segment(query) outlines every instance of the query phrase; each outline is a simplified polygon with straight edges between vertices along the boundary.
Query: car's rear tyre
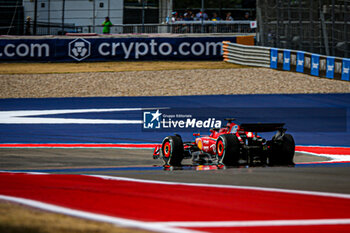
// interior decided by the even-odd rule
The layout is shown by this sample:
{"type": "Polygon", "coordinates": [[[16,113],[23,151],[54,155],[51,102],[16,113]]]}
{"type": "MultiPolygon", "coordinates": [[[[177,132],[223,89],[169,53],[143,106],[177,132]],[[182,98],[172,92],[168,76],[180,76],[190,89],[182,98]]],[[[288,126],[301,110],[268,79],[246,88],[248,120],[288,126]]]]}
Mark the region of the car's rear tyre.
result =
{"type": "Polygon", "coordinates": [[[183,143],[181,137],[177,136],[168,136],[163,140],[162,147],[162,151],[163,159],[166,165],[176,166],[180,166],[182,161],[184,157],[184,152],[183,143]]]}
{"type": "Polygon", "coordinates": [[[293,137],[289,134],[285,134],[281,139],[277,140],[273,137],[272,139],[272,143],[270,148],[269,159],[269,165],[294,165],[293,158],[294,160],[295,147],[295,143],[293,137]]]}
{"type": "Polygon", "coordinates": [[[225,134],[218,137],[216,145],[216,149],[218,160],[218,165],[223,164],[227,166],[234,166],[238,164],[240,153],[240,143],[238,139],[235,135],[229,134],[225,134]]]}

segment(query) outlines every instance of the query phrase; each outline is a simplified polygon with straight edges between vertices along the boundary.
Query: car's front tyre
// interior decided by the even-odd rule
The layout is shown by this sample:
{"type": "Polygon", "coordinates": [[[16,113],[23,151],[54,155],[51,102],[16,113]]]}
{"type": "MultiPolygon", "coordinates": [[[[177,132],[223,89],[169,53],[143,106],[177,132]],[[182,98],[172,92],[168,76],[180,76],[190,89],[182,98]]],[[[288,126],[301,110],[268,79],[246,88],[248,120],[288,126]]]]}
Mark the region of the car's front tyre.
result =
{"type": "Polygon", "coordinates": [[[168,136],[163,140],[162,145],[162,151],[163,159],[165,163],[165,165],[177,166],[181,166],[181,163],[184,157],[184,152],[183,143],[181,137],[177,136],[168,136]]]}
{"type": "Polygon", "coordinates": [[[238,139],[235,135],[231,134],[224,134],[220,136],[219,136],[217,140],[216,146],[216,150],[218,161],[218,165],[223,164],[227,166],[233,166],[238,165],[238,162],[240,154],[240,143],[238,139]]]}

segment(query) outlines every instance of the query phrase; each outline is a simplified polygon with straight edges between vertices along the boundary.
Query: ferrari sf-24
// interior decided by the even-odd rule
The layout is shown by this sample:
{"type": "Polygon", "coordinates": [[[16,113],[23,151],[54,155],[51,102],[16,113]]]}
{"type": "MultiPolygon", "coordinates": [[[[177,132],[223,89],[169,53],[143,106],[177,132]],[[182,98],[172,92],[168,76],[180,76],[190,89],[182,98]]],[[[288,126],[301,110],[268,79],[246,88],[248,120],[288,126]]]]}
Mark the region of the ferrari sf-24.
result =
{"type": "Polygon", "coordinates": [[[183,159],[192,159],[192,165],[216,165],[220,168],[227,166],[256,165],[266,165],[270,166],[279,165],[294,165],[293,161],[295,149],[295,143],[292,135],[285,133],[284,123],[244,123],[240,124],[236,123],[234,118],[226,118],[227,124],[220,128],[212,128],[209,135],[201,135],[198,133],[194,133],[194,140],[189,142],[183,142],[182,137],[177,134],[165,137],[162,142],[161,146],[156,146],[153,153],[153,158],[156,159],[162,158],[164,162],[164,167],[181,166],[183,159]],[[275,132],[276,132],[270,141],[262,137],[257,133],[268,132],[275,132]]]}

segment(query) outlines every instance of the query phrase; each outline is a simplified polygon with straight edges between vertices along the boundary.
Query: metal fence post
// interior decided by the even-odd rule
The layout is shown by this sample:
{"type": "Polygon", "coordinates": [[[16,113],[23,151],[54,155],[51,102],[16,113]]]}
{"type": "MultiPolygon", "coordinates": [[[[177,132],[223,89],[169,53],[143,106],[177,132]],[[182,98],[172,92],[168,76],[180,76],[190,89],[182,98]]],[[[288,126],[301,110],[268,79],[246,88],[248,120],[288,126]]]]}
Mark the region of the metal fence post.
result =
{"type": "Polygon", "coordinates": [[[310,21],[310,38],[309,36],[310,48],[311,52],[314,52],[314,44],[313,40],[314,32],[313,13],[313,0],[311,0],[310,3],[309,17],[310,21]]]}
{"type": "Polygon", "coordinates": [[[51,9],[51,0],[48,0],[48,30],[47,30],[49,35],[50,34],[51,34],[50,28],[51,24],[50,26],[51,21],[50,23],[51,19],[50,20],[51,16],[51,11],[50,13],[51,9]]]}
{"type": "Polygon", "coordinates": [[[95,29],[95,0],[92,1],[93,5],[92,14],[93,12],[92,16],[93,30],[93,32],[97,31],[95,29]]]}
{"type": "Polygon", "coordinates": [[[107,16],[110,17],[110,0],[108,0],[108,11],[107,16]]]}
{"type": "Polygon", "coordinates": [[[258,44],[261,45],[265,45],[264,34],[263,23],[264,23],[262,19],[262,15],[260,14],[262,14],[260,6],[261,3],[259,2],[262,0],[257,0],[257,6],[256,10],[257,12],[258,26],[257,24],[258,28],[258,44]]]}
{"type": "Polygon", "coordinates": [[[37,10],[38,10],[37,8],[38,0],[35,0],[34,7],[34,18],[33,31],[33,35],[36,35],[37,31],[37,10]]]}
{"type": "Polygon", "coordinates": [[[62,35],[64,35],[64,31],[65,27],[64,29],[65,17],[65,0],[62,0],[62,35]]]}
{"type": "Polygon", "coordinates": [[[335,56],[335,37],[334,32],[335,18],[334,9],[335,5],[335,1],[333,0],[332,1],[332,17],[331,15],[332,21],[332,31],[331,29],[332,35],[332,56],[335,56]]]}
{"type": "Polygon", "coordinates": [[[276,17],[276,46],[279,47],[280,47],[279,32],[280,34],[279,28],[280,24],[279,20],[280,20],[279,14],[280,10],[279,11],[280,7],[280,2],[281,1],[277,0],[277,4],[276,17]]]}
{"type": "Polygon", "coordinates": [[[325,22],[324,14],[323,13],[321,9],[320,12],[320,18],[322,26],[322,30],[324,39],[324,43],[326,55],[329,56],[329,52],[328,37],[327,30],[325,22]]]}
{"type": "Polygon", "coordinates": [[[144,33],[145,29],[144,31],[145,17],[145,0],[142,0],[142,20],[141,18],[142,24],[142,33],[144,33]]]}
{"type": "Polygon", "coordinates": [[[344,57],[348,58],[348,48],[349,50],[348,41],[348,37],[347,35],[348,31],[347,33],[348,21],[347,23],[348,18],[350,19],[348,11],[347,13],[348,9],[347,1],[344,1],[344,29],[345,37],[344,35],[345,46],[344,57]]]}
{"type": "Polygon", "coordinates": [[[288,1],[288,10],[287,15],[288,13],[287,17],[288,17],[287,34],[287,38],[288,44],[291,44],[291,11],[290,7],[291,9],[291,5],[290,2],[292,1],[288,1]]]}
{"type": "Polygon", "coordinates": [[[302,15],[302,3],[303,2],[299,1],[299,9],[298,7],[299,11],[299,39],[298,43],[299,41],[298,46],[300,51],[302,48],[302,44],[304,36],[303,35],[303,30],[302,15]]]}
{"type": "Polygon", "coordinates": [[[201,33],[204,33],[204,0],[202,0],[201,3],[201,13],[202,11],[201,18],[201,33]]]}

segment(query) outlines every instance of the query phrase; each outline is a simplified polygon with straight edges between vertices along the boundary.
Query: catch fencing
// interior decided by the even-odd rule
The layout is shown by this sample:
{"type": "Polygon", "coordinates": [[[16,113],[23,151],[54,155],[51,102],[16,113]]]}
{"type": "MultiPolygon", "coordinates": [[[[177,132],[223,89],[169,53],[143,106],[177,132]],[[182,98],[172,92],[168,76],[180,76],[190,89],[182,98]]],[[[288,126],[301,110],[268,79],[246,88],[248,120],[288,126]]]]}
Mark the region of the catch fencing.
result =
{"type": "MultiPolygon", "coordinates": [[[[203,21],[203,23],[200,21],[178,21],[161,24],[116,24],[111,26],[110,31],[111,34],[139,34],[143,33],[152,34],[170,33],[175,34],[186,34],[209,33],[218,33],[222,34],[229,33],[229,34],[236,33],[255,33],[256,29],[256,21],[243,21],[203,21]]],[[[37,21],[35,34],[34,31],[34,24],[31,25],[31,30],[33,35],[63,35],[66,33],[90,33],[103,34],[103,25],[83,25],[77,26],[73,24],[66,24],[38,22],[37,21]]]]}
{"type": "Polygon", "coordinates": [[[273,69],[303,73],[319,77],[323,77],[337,80],[350,81],[349,73],[350,67],[350,59],[323,55],[293,50],[266,47],[242,45],[225,41],[223,43],[223,53],[224,61],[237,64],[244,65],[262,67],[269,67],[273,69]]]}
{"type": "Polygon", "coordinates": [[[258,45],[262,46],[273,47],[303,51],[321,54],[328,56],[334,56],[350,58],[350,0],[321,0],[315,1],[293,0],[289,1],[275,0],[257,0],[258,40],[258,45]]]}
{"type": "Polygon", "coordinates": [[[111,32],[120,33],[173,33],[177,34],[192,33],[254,33],[256,28],[252,28],[250,21],[203,21],[203,23],[200,21],[176,21],[166,24],[144,24],[146,25],[138,24],[134,24],[115,25],[111,32]]]}

